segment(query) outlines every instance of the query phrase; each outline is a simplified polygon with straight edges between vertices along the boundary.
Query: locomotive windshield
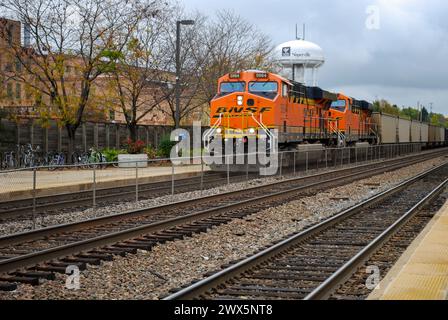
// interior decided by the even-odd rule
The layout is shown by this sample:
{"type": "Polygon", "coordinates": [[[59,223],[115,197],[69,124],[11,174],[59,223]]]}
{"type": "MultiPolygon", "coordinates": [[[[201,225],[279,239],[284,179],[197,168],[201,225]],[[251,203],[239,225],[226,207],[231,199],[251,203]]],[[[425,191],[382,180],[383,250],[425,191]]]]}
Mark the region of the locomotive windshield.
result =
{"type": "Polygon", "coordinates": [[[258,95],[266,97],[272,99],[276,97],[278,92],[278,83],[276,82],[250,82],[249,85],[249,92],[258,95]]]}
{"type": "Polygon", "coordinates": [[[338,100],[331,103],[331,109],[339,111],[344,112],[346,108],[346,101],[344,100],[338,100]]]}
{"type": "Polygon", "coordinates": [[[229,94],[235,92],[244,92],[245,90],[246,85],[245,82],[225,82],[220,84],[220,94],[223,95],[229,94]]]}

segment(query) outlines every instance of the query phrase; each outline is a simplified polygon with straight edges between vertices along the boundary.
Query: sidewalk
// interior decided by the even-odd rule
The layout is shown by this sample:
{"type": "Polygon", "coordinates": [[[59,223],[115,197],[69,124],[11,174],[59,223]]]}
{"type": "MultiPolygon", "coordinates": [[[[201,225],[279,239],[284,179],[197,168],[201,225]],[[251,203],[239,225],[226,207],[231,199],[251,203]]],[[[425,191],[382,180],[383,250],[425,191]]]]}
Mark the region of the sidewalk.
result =
{"type": "MultiPolygon", "coordinates": [[[[36,195],[47,195],[59,193],[73,192],[92,189],[93,179],[94,174],[92,169],[85,170],[77,169],[66,169],[52,171],[44,170],[36,172],[36,195]]],[[[33,184],[33,171],[21,171],[9,173],[0,172],[0,201],[4,201],[24,198],[32,196],[33,184]]],[[[97,188],[102,188],[115,187],[135,184],[136,178],[136,168],[112,168],[102,169],[95,169],[97,188]]],[[[171,181],[172,167],[156,166],[145,168],[139,168],[138,173],[139,183],[167,181],[171,181]]],[[[175,179],[188,178],[201,172],[201,165],[191,165],[187,166],[174,166],[175,179]]],[[[204,171],[211,170],[206,166],[204,166],[204,171]]]]}

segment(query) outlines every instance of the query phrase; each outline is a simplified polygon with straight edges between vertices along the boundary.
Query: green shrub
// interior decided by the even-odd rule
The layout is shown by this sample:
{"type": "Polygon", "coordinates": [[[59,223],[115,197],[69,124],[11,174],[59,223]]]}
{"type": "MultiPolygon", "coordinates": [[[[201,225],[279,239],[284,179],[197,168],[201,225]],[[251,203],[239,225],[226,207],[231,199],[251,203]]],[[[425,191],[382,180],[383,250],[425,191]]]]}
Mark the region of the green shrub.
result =
{"type": "Polygon", "coordinates": [[[126,150],[116,149],[109,148],[107,149],[102,150],[102,153],[105,157],[107,162],[117,162],[118,160],[118,155],[121,154],[125,154],[127,153],[126,150]]]}
{"type": "Polygon", "coordinates": [[[149,159],[155,159],[157,156],[157,150],[152,146],[151,145],[147,146],[144,150],[144,151],[148,156],[149,159]]]}
{"type": "Polygon", "coordinates": [[[168,158],[170,157],[171,149],[178,143],[174,141],[171,141],[169,136],[164,136],[166,137],[163,137],[159,144],[158,148],[157,155],[164,158],[168,158]]]}

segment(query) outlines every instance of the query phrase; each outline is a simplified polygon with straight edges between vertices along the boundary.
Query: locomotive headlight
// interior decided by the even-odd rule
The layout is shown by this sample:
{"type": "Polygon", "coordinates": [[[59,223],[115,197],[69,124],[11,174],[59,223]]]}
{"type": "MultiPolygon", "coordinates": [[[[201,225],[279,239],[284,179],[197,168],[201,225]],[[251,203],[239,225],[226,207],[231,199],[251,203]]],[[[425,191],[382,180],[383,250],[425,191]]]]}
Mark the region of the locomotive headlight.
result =
{"type": "Polygon", "coordinates": [[[244,105],[243,104],[243,96],[237,96],[237,104],[240,106],[244,105]]]}
{"type": "Polygon", "coordinates": [[[220,128],[218,128],[217,131],[218,134],[221,134],[222,133],[222,129],[220,128]]]}
{"type": "Polygon", "coordinates": [[[249,131],[250,134],[254,134],[255,133],[255,129],[254,128],[250,128],[249,131]]]}

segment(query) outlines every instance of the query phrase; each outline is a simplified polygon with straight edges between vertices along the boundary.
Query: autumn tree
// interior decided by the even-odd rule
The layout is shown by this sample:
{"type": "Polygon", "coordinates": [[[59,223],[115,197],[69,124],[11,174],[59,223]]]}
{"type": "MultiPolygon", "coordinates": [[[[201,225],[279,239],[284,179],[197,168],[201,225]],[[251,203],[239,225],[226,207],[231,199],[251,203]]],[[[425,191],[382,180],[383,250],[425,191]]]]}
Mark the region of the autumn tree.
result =
{"type": "Polygon", "coordinates": [[[173,9],[166,4],[162,3],[159,8],[150,15],[141,17],[140,21],[134,27],[123,49],[117,52],[110,52],[109,57],[114,63],[107,75],[109,82],[108,100],[111,108],[121,111],[125,120],[131,140],[136,141],[139,122],[169,97],[172,91],[163,89],[168,83],[170,76],[169,72],[170,60],[166,58],[165,46],[166,36],[164,31],[168,18],[173,9]]]}
{"type": "Polygon", "coordinates": [[[378,112],[382,112],[387,114],[399,116],[400,114],[400,110],[398,107],[398,106],[390,104],[387,100],[383,99],[381,99],[373,102],[374,111],[378,112]]]}
{"type": "MultiPolygon", "coordinates": [[[[195,25],[182,28],[181,53],[181,67],[180,90],[181,94],[180,111],[180,117],[181,121],[186,118],[198,113],[197,120],[202,120],[200,116],[204,114],[205,108],[216,94],[217,90],[217,82],[220,77],[227,73],[240,70],[261,68],[270,71],[273,65],[269,57],[273,47],[269,38],[261,32],[253,25],[231,11],[218,11],[214,18],[208,18],[197,13],[193,17],[195,25]]],[[[167,35],[169,35],[167,53],[171,53],[172,69],[174,72],[175,32],[176,21],[187,15],[180,9],[179,12],[168,25],[167,35]]],[[[169,107],[161,109],[175,120],[176,108],[175,102],[174,87],[166,87],[166,91],[171,90],[172,93],[167,100],[169,107]]]]}
{"type": "Polygon", "coordinates": [[[5,0],[0,3],[0,8],[6,11],[24,24],[30,32],[31,41],[29,47],[23,48],[20,43],[10,46],[21,67],[10,77],[27,85],[35,94],[37,111],[43,116],[47,114],[58,119],[59,123],[66,128],[69,140],[69,154],[73,154],[75,142],[75,133],[82,122],[85,111],[89,104],[95,80],[109,70],[112,63],[108,58],[109,51],[120,52],[127,42],[130,35],[142,15],[146,15],[153,8],[155,1],[136,0],[5,0]]]}

